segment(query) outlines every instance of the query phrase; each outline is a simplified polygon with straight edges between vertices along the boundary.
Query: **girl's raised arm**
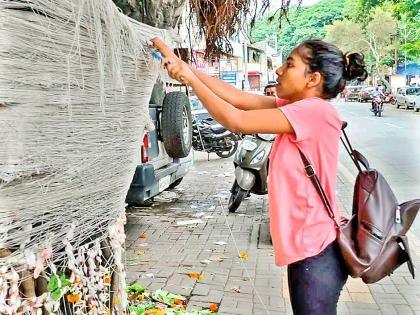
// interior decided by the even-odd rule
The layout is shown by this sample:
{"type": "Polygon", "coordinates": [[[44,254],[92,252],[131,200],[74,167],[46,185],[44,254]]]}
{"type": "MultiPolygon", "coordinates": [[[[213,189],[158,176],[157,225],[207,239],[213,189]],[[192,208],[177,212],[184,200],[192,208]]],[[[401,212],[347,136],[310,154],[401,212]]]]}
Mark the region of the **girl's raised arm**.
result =
{"type": "MultiPolygon", "coordinates": [[[[212,92],[228,103],[241,110],[248,110],[265,109],[276,108],[276,101],[274,97],[260,95],[244,92],[221,80],[214,78],[203,73],[190,66],[192,71],[198,79],[204,83],[212,92]]],[[[163,41],[158,38],[155,38],[151,40],[153,44],[165,57],[174,58],[178,58],[174,53],[163,41]]]]}

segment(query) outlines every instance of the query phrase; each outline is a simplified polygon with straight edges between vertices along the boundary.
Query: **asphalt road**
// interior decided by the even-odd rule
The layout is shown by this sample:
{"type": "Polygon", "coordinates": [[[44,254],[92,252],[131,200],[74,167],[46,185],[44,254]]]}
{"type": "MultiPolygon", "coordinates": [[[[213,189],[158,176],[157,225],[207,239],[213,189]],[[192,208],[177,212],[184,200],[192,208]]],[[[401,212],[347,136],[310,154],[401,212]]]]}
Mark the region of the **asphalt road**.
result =
{"type": "MultiPolygon", "coordinates": [[[[358,149],[369,161],[371,167],[378,169],[388,181],[399,201],[402,202],[416,198],[420,198],[420,113],[416,113],[412,110],[396,109],[394,105],[386,104],[382,117],[375,117],[370,110],[370,103],[366,103],[334,101],[343,120],[349,122],[346,130],[354,148],[358,149]]],[[[339,166],[350,176],[357,174],[355,167],[343,148],[339,166]]],[[[420,213],[413,226],[413,231],[420,239],[420,213]]]]}

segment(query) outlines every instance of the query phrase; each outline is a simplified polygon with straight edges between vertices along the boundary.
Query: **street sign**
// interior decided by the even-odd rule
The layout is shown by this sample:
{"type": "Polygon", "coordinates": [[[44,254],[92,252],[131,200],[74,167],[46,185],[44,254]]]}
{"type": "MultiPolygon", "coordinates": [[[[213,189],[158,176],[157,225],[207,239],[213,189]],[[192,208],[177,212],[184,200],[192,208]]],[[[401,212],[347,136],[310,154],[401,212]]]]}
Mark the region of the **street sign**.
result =
{"type": "Polygon", "coordinates": [[[237,79],[237,72],[235,71],[222,71],[224,72],[220,72],[220,76],[221,80],[222,80],[230,84],[235,85],[236,85],[237,79]]]}

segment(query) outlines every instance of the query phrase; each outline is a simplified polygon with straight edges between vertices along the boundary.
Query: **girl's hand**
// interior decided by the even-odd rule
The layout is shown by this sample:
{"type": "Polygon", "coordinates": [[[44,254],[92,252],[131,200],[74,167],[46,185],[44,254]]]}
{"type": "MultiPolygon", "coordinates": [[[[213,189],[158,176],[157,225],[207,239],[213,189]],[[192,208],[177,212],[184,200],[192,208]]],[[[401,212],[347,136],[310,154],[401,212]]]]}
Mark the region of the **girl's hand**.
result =
{"type": "Polygon", "coordinates": [[[182,83],[187,85],[188,84],[190,85],[193,80],[196,79],[195,75],[187,64],[178,58],[164,58],[162,61],[163,66],[166,68],[170,77],[182,83]]]}
{"type": "Polygon", "coordinates": [[[156,37],[151,40],[155,48],[157,48],[160,52],[165,58],[162,61],[162,65],[167,69],[169,76],[184,84],[189,84],[195,79],[197,79],[195,75],[187,64],[177,57],[171,49],[160,39],[156,37]]]}

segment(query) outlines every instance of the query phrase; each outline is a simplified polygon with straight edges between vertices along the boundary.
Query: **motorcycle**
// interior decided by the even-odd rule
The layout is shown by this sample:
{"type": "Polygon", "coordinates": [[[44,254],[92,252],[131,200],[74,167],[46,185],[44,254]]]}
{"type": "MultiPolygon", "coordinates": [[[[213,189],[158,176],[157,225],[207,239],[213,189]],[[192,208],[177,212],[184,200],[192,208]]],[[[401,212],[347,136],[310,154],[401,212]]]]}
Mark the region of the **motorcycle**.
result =
{"type": "Polygon", "coordinates": [[[377,96],[372,99],[372,112],[373,112],[375,116],[377,116],[381,117],[382,115],[383,109],[384,111],[383,104],[383,98],[379,96],[377,96]]]}
{"type": "Polygon", "coordinates": [[[233,155],[236,151],[238,147],[238,141],[240,140],[240,136],[226,129],[215,121],[211,117],[201,120],[194,117],[192,127],[193,132],[192,137],[192,145],[194,150],[207,152],[208,153],[215,153],[222,158],[227,158],[233,155]]]}
{"type": "Polygon", "coordinates": [[[262,195],[267,193],[268,160],[272,145],[276,135],[274,134],[259,134],[255,135],[248,135],[244,137],[234,158],[235,174],[235,180],[231,189],[231,193],[228,205],[229,212],[235,212],[238,208],[243,200],[251,193],[262,195]]]}

